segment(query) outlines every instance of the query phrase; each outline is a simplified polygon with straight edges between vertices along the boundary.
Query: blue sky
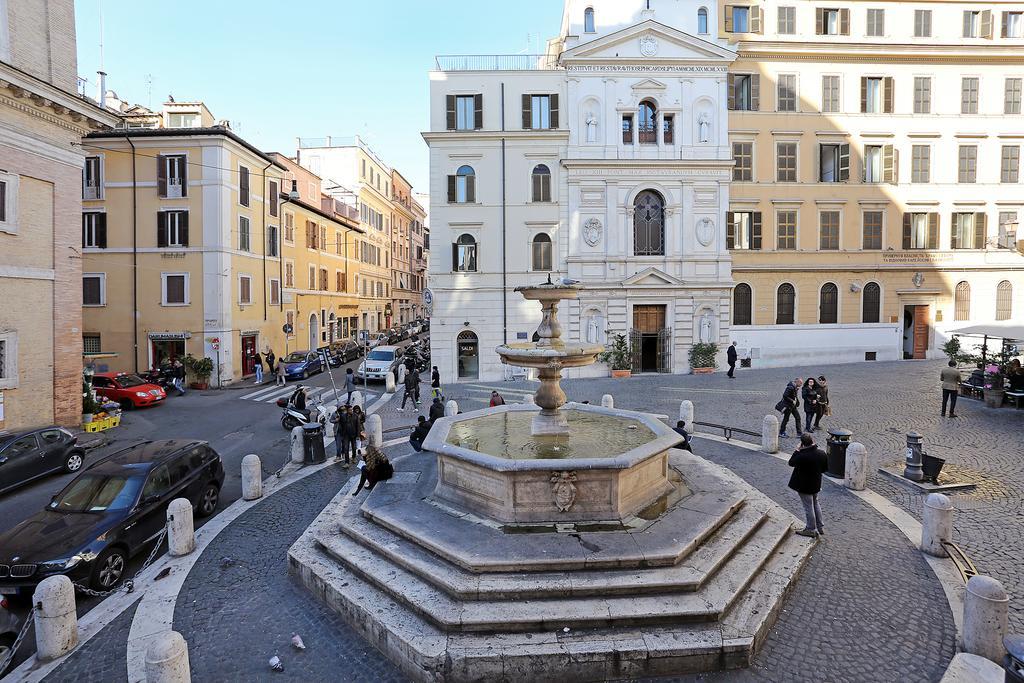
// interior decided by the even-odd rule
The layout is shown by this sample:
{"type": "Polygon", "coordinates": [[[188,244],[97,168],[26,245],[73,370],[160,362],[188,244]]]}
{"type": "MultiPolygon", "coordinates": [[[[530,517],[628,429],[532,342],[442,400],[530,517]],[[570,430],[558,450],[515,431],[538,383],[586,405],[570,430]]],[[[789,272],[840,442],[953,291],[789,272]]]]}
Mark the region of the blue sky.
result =
{"type": "Polygon", "coordinates": [[[532,38],[531,52],[542,51],[544,41],[558,32],[562,8],[562,0],[519,0],[506,6],[489,0],[393,0],[389,2],[353,0],[295,0],[288,2],[257,0],[180,0],[174,3],[139,2],[135,0],[76,0],[79,75],[89,79],[88,94],[96,96],[96,72],[100,65],[100,10],[103,16],[104,64],[109,87],[123,99],[158,108],[170,93],[177,101],[204,100],[217,118],[230,120],[237,133],[264,150],[295,154],[295,137],[360,134],[385,161],[401,171],[421,191],[427,191],[428,150],[419,133],[428,127],[428,73],[436,54],[496,54],[526,52],[532,38]]]}

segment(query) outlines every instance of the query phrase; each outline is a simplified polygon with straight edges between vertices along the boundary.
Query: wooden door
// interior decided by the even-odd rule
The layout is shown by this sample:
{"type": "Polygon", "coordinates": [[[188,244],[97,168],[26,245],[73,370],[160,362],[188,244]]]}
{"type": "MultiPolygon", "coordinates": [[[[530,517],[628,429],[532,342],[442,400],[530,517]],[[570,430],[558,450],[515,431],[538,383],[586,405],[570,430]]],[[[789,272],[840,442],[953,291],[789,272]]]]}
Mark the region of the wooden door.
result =
{"type": "Polygon", "coordinates": [[[914,332],[913,355],[913,359],[925,359],[928,346],[929,330],[928,320],[929,320],[929,305],[918,305],[914,307],[914,332]]]}
{"type": "Polygon", "coordinates": [[[633,307],[634,315],[633,328],[644,334],[658,334],[665,328],[666,312],[666,305],[639,305],[633,307]]]}
{"type": "Polygon", "coordinates": [[[242,354],[242,372],[243,376],[247,375],[251,375],[255,373],[255,365],[254,358],[256,351],[256,338],[253,336],[245,336],[241,338],[242,354]]]}

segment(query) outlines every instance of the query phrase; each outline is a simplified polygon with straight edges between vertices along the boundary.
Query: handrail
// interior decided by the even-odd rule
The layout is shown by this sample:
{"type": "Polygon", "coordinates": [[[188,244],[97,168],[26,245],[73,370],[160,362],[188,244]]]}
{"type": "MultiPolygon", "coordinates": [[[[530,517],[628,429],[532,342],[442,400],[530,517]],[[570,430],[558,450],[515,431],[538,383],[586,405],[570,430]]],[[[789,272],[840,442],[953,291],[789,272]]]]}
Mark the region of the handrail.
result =
{"type": "Polygon", "coordinates": [[[742,434],[759,438],[761,437],[761,433],[745,429],[712,423],[697,421],[692,422],[695,426],[708,427],[723,430],[724,437],[727,441],[731,440],[733,434],[742,434]]]}
{"type": "Polygon", "coordinates": [[[941,544],[956,567],[962,578],[965,583],[972,577],[978,574],[977,568],[964,551],[957,545],[949,541],[943,541],[941,544]]]}

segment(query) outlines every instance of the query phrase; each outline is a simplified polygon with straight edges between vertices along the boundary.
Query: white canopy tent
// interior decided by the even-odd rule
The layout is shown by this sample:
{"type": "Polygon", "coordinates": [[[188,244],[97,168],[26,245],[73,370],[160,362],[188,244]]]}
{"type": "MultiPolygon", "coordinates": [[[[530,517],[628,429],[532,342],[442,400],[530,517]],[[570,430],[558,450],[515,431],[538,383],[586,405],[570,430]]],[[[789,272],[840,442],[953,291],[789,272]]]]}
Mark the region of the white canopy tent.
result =
{"type": "Polygon", "coordinates": [[[972,335],[1004,339],[1002,340],[1024,341],[1024,323],[1012,321],[1003,321],[980,324],[969,325],[958,329],[949,330],[948,334],[955,335],[972,335]]]}

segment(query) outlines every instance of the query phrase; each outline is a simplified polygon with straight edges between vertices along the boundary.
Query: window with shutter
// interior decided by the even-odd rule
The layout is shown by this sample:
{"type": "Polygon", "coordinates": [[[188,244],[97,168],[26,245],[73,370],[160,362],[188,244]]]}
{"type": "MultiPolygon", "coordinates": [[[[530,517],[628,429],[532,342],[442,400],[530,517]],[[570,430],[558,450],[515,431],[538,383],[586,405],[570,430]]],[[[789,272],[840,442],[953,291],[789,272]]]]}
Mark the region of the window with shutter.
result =
{"type": "Polygon", "coordinates": [[[105,299],[105,274],[97,273],[85,273],[83,276],[83,306],[103,306],[106,304],[105,299]]]}
{"type": "Polygon", "coordinates": [[[734,5],[729,7],[731,10],[731,18],[726,22],[727,26],[731,27],[731,32],[736,33],[746,33],[751,31],[751,10],[750,6],[744,5],[734,5]]]}
{"type": "Polygon", "coordinates": [[[85,248],[106,248],[106,214],[102,212],[84,212],[82,215],[82,246],[85,248]]]}
{"type": "Polygon", "coordinates": [[[820,236],[819,248],[822,250],[839,250],[840,226],[840,211],[821,211],[819,214],[820,236]]]}
{"type": "Polygon", "coordinates": [[[521,96],[522,110],[522,127],[524,130],[533,128],[533,114],[532,105],[533,99],[530,94],[524,94],[521,96]]]}
{"type": "Polygon", "coordinates": [[[468,234],[462,234],[453,245],[453,271],[458,272],[476,272],[478,256],[477,253],[477,244],[474,238],[468,234]]]}
{"type": "Polygon", "coordinates": [[[1016,145],[1003,145],[1001,152],[1001,164],[1000,183],[1019,183],[1020,154],[1020,146],[1016,145]]]}
{"type": "Polygon", "coordinates": [[[840,112],[840,75],[824,75],[822,78],[822,111],[826,113],[840,112]]]}
{"type": "Polygon", "coordinates": [[[898,182],[898,156],[893,144],[882,145],[882,170],[883,182],[894,184],[898,182]]]}
{"type": "Polygon", "coordinates": [[[880,323],[881,296],[880,286],[876,283],[870,282],[865,284],[862,293],[862,323],[880,323]]]}
{"type": "Polygon", "coordinates": [[[887,76],[882,79],[883,103],[883,113],[894,113],[894,81],[893,77],[887,76]]]}
{"type": "Polygon", "coordinates": [[[777,158],[776,166],[777,170],[777,182],[797,182],[797,142],[776,142],[777,158]]]}
{"type": "Polygon", "coordinates": [[[956,286],[954,293],[954,321],[966,321],[970,320],[970,285],[965,281],[961,281],[956,286]]]}
{"type": "Polygon", "coordinates": [[[239,204],[248,207],[250,204],[249,179],[249,169],[244,166],[239,166],[239,204]]]}
{"type": "Polygon", "coordinates": [[[730,33],[733,32],[733,7],[730,5],[723,5],[723,30],[730,33]]]}
{"type": "Polygon", "coordinates": [[[979,79],[976,77],[962,77],[961,100],[961,114],[978,114],[979,85],[979,79]]]}
{"type": "Polygon", "coordinates": [[[83,170],[83,200],[95,200],[103,198],[103,194],[101,166],[101,157],[97,156],[90,156],[85,159],[83,170]]]}
{"type": "Polygon", "coordinates": [[[1021,38],[1024,33],[1024,13],[1020,12],[1007,12],[1002,12],[1001,29],[1000,35],[1004,38],[1021,38]]]}
{"type": "Polygon", "coordinates": [[[162,305],[188,305],[188,275],[184,273],[162,273],[163,295],[162,305]]]}
{"type": "Polygon", "coordinates": [[[294,287],[294,264],[291,262],[287,262],[285,265],[285,287],[294,287]]]}
{"type": "Polygon", "coordinates": [[[270,216],[277,217],[279,209],[279,198],[278,183],[275,181],[269,181],[269,189],[268,193],[269,211],[270,216]]]}
{"type": "Polygon", "coordinates": [[[791,35],[795,34],[795,18],[796,8],[791,6],[779,7],[777,10],[777,33],[781,35],[791,35]]]}
{"type": "Polygon", "coordinates": [[[478,130],[483,128],[483,115],[482,94],[477,94],[473,96],[474,110],[474,123],[473,128],[478,130]]]}
{"type": "Polygon", "coordinates": [[[862,214],[862,248],[866,250],[880,250],[882,247],[882,232],[884,216],[883,211],[864,211],[862,214]]]}
{"type": "Polygon", "coordinates": [[[781,112],[793,112],[797,111],[797,97],[796,74],[781,74],[778,76],[777,89],[777,110],[781,112]]]}
{"type": "Polygon", "coordinates": [[[454,199],[454,203],[475,203],[475,172],[473,168],[467,165],[459,168],[454,178],[454,188],[451,179],[449,181],[449,197],[454,199]]]}
{"type": "Polygon", "coordinates": [[[732,175],[732,181],[752,181],[753,172],[752,156],[753,142],[733,142],[733,147],[734,165],[732,175]]]}
{"type": "Polygon", "coordinates": [[[758,34],[763,33],[763,11],[760,5],[752,5],[750,8],[750,32],[758,34]]]}
{"type": "Polygon", "coordinates": [[[734,288],[733,301],[733,325],[752,325],[752,291],[750,285],[744,283],[740,283],[734,288]]]}
{"type": "Polygon", "coordinates": [[[977,172],[977,145],[959,145],[958,164],[958,183],[975,183],[977,172]]]}
{"type": "Polygon", "coordinates": [[[997,321],[1010,320],[1012,317],[1012,297],[1013,287],[1011,282],[1007,280],[1003,280],[997,285],[996,296],[996,309],[995,318],[997,321]]]}
{"type": "Polygon", "coordinates": [[[533,238],[532,245],[531,263],[533,271],[551,271],[553,268],[553,245],[550,236],[545,233],[539,233],[533,238]]]}
{"type": "Polygon", "coordinates": [[[157,213],[157,244],[158,248],[163,248],[168,246],[167,221],[167,212],[161,211],[157,213]]]}
{"type": "Polygon", "coordinates": [[[931,249],[937,248],[937,235],[938,231],[937,214],[921,213],[904,213],[903,218],[903,233],[902,248],[908,250],[931,249]],[[935,241],[933,246],[933,236],[935,241]]]}
{"type": "Polygon", "coordinates": [[[250,222],[248,218],[244,217],[239,217],[238,230],[238,250],[247,252],[250,251],[250,222]]]}
{"type": "Polygon", "coordinates": [[[453,97],[455,114],[453,130],[473,130],[479,128],[477,121],[476,102],[477,96],[473,95],[459,95],[453,97]]]}
{"type": "Polygon", "coordinates": [[[1024,83],[1024,79],[1018,78],[1006,78],[1004,86],[1004,114],[1020,114],[1022,109],[1021,107],[1022,95],[1022,83],[1024,83]]]}
{"type": "Polygon", "coordinates": [[[913,109],[914,113],[921,113],[926,114],[931,113],[931,85],[932,81],[931,77],[914,77],[914,90],[913,109]]]}
{"type": "Polygon", "coordinates": [[[246,305],[251,304],[251,278],[247,276],[239,276],[239,305],[246,305]]]}
{"type": "Polygon", "coordinates": [[[850,153],[848,144],[830,143],[819,144],[819,182],[845,182],[849,180],[850,153]]]}
{"type": "MultiPolygon", "coordinates": [[[[452,95],[446,95],[446,109],[445,113],[446,119],[446,130],[457,130],[456,101],[456,96],[452,95]]],[[[363,170],[362,174],[364,178],[366,174],[365,165],[365,160],[363,160],[363,170]]]]}
{"type": "Polygon", "coordinates": [[[914,11],[914,37],[931,37],[932,32],[931,28],[932,10],[921,10],[919,9],[914,11]]]}
{"type": "Polygon", "coordinates": [[[551,202],[551,174],[549,168],[545,165],[541,164],[536,166],[533,170],[531,175],[532,183],[532,195],[531,200],[534,202],[551,202]]]}
{"type": "Polygon", "coordinates": [[[276,279],[269,279],[269,301],[270,305],[280,305],[281,301],[280,294],[280,281],[276,279]]]}
{"type": "Polygon", "coordinates": [[[777,250],[796,250],[797,212],[792,210],[776,211],[777,238],[776,245],[777,250]]]}
{"type": "Polygon", "coordinates": [[[883,149],[881,145],[865,145],[864,152],[864,166],[863,181],[866,183],[877,183],[882,182],[883,176],[883,149]]]}
{"type": "Polygon", "coordinates": [[[870,37],[883,37],[885,32],[884,25],[885,9],[876,9],[868,8],[866,14],[867,22],[866,31],[866,35],[870,37]]]}

